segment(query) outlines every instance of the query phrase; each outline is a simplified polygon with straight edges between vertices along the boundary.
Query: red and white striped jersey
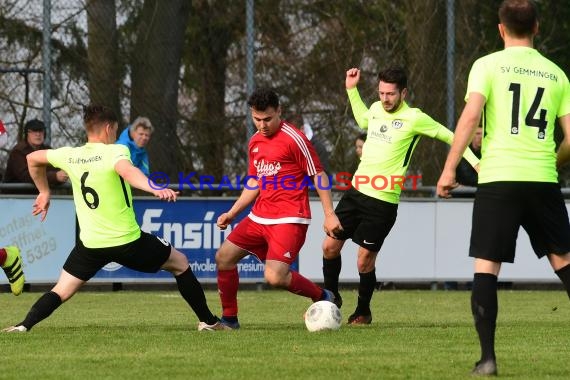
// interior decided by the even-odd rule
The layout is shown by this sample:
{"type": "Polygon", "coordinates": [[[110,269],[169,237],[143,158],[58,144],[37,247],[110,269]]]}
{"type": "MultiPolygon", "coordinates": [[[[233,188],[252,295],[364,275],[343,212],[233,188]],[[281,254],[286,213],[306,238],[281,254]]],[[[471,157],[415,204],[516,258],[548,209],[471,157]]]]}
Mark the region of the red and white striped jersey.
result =
{"type": "Polygon", "coordinates": [[[266,137],[259,133],[253,135],[249,143],[249,158],[248,175],[257,177],[260,191],[249,216],[254,221],[261,224],[271,224],[292,223],[309,224],[311,216],[308,193],[309,187],[312,182],[312,177],[323,170],[315,150],[304,134],[287,122],[281,121],[279,130],[271,136],[266,137]]]}

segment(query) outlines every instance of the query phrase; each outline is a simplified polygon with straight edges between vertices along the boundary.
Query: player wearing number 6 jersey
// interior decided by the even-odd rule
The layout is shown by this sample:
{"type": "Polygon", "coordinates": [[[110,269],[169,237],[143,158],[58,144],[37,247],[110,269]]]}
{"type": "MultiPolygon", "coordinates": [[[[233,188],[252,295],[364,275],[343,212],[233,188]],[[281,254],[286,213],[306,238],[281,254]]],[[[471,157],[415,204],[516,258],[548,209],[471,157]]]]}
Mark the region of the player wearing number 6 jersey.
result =
{"type": "Polygon", "coordinates": [[[481,58],[474,63],[469,76],[465,107],[457,125],[454,141],[437,186],[439,196],[449,197],[449,190],[455,186],[455,170],[463,152],[481,120],[484,130],[478,189],[475,197],[470,247],[470,256],[475,257],[475,271],[472,289],[471,304],[473,316],[481,347],[481,358],[472,372],[477,375],[497,375],[494,342],[498,309],[497,292],[497,278],[502,262],[514,262],[516,239],[520,225],[528,232],[533,249],[538,257],[546,256],[570,295],[570,228],[567,211],[558,183],[557,169],[570,159],[570,87],[567,77],[559,67],[544,57],[533,48],[533,37],[539,32],[536,6],[529,0],[505,0],[499,8],[499,31],[506,49],[481,58]],[[553,130],[557,119],[565,137],[556,154],[553,130]]]}
{"type": "Polygon", "coordinates": [[[158,190],[152,187],[145,175],[131,163],[128,149],[122,145],[115,145],[118,123],[118,119],[110,109],[100,106],[87,106],[84,112],[84,120],[88,141],[84,146],[74,148],[68,147],[37,151],[28,155],[27,160],[31,176],[40,192],[33,206],[33,215],[40,215],[43,222],[47,214],[50,203],[50,193],[46,175],[46,166],[50,164],[66,171],[72,183],[75,206],[80,228],[80,239],[65,262],[61,275],[53,289],[38,299],[22,322],[3,331],[8,332],[25,332],[47,317],[64,302],[71,298],[80,287],[108,263],[115,262],[134,270],[153,273],[162,269],[170,272],[174,275],[181,295],[192,308],[200,320],[198,330],[216,330],[225,328],[209,310],[202,287],[194,275],[185,256],[165,241],[150,234],[141,231],[136,221],[132,203],[131,186],[144,190],[163,200],[176,201],[177,193],[169,189],[158,190]]]}

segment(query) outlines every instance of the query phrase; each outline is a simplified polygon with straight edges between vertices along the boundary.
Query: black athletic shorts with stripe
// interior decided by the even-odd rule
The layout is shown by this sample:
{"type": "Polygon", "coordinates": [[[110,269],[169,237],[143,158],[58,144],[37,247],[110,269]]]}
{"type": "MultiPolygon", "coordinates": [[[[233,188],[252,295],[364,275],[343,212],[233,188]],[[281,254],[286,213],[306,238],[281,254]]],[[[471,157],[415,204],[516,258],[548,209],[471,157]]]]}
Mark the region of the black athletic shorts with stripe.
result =
{"type": "Polygon", "coordinates": [[[397,214],[398,204],[389,203],[363,194],[352,188],[345,191],[335,210],[335,212],[344,230],[336,236],[338,240],[346,240],[350,238],[357,244],[366,249],[373,252],[378,252],[394,224],[396,220],[397,214]]]}
{"type": "Polygon", "coordinates": [[[63,267],[64,270],[74,276],[84,281],[88,281],[102,268],[111,262],[115,262],[133,270],[148,273],[157,273],[169,257],[171,251],[171,247],[170,243],[151,234],[141,231],[141,236],[135,241],[122,245],[114,247],[98,248],[86,248],[80,240],[73,249],[67,259],[63,267]]]}
{"type": "Polygon", "coordinates": [[[570,228],[567,209],[558,183],[534,182],[492,182],[478,185],[473,208],[471,240],[469,256],[498,262],[514,262],[516,243],[520,225],[529,235],[532,247],[536,255],[540,258],[548,254],[564,254],[570,251],[570,228]]]}

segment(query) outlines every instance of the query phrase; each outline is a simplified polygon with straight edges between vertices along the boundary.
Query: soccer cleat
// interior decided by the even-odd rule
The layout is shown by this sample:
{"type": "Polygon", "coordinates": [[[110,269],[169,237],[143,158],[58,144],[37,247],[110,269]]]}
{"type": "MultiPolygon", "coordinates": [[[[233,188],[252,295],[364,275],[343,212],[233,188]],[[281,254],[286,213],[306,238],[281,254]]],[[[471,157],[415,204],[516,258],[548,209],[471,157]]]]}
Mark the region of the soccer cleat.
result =
{"type": "Polygon", "coordinates": [[[229,330],[233,330],[233,329],[225,325],[218,320],[218,321],[211,325],[210,325],[205,322],[199,322],[198,327],[198,331],[210,331],[229,330]]]}
{"type": "Polygon", "coordinates": [[[485,361],[480,361],[476,363],[475,367],[472,371],[471,374],[477,376],[498,376],[496,361],[492,359],[489,359],[485,361]]]}
{"type": "Polygon", "coordinates": [[[236,320],[235,322],[229,321],[222,316],[222,317],[219,322],[220,324],[224,326],[223,330],[236,330],[240,329],[240,326],[239,321],[236,320]]]}
{"type": "Polygon", "coordinates": [[[7,246],[5,248],[7,255],[4,265],[2,267],[8,279],[12,293],[17,296],[21,294],[24,286],[25,278],[22,267],[22,262],[21,258],[20,251],[16,246],[7,246]]]}
{"type": "Polygon", "coordinates": [[[323,293],[321,299],[323,301],[328,301],[336,304],[336,298],[333,292],[327,289],[323,289],[323,293]]]}
{"type": "Polygon", "coordinates": [[[348,320],[348,324],[351,325],[364,325],[371,324],[372,320],[372,315],[363,315],[357,314],[356,312],[349,316],[348,320]]]}
{"type": "Polygon", "coordinates": [[[11,326],[3,329],[2,332],[9,333],[13,333],[26,332],[28,331],[26,327],[22,325],[17,325],[19,326],[11,326]]]}

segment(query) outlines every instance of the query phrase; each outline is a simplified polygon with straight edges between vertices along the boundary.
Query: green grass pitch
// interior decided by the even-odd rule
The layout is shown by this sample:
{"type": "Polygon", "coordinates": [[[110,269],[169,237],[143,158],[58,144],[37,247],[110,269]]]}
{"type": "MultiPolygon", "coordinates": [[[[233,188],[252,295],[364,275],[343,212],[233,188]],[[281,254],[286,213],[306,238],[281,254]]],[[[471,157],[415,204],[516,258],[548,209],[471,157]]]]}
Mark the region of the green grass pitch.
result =
{"type": "MultiPolygon", "coordinates": [[[[478,358],[479,348],[469,306],[470,293],[466,291],[453,292],[418,290],[376,292],[373,299],[373,322],[371,326],[350,327],[345,324],[356,303],[356,291],[344,291],[343,325],[339,331],[309,333],[305,328],[302,315],[311,302],[306,299],[278,290],[254,291],[239,292],[241,330],[228,332],[198,332],[196,318],[176,292],[162,291],[80,292],[30,332],[23,334],[0,334],[1,359],[0,379],[338,379],[468,379],[474,363],[478,358]]],[[[564,291],[499,291],[499,317],[496,337],[499,375],[504,378],[529,379],[570,379],[570,303],[564,291]]],[[[21,320],[40,293],[25,293],[18,298],[3,292],[0,296],[0,324],[5,327],[21,320]]],[[[214,291],[206,292],[212,310],[219,314],[219,299],[214,291]]]]}

